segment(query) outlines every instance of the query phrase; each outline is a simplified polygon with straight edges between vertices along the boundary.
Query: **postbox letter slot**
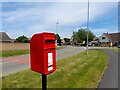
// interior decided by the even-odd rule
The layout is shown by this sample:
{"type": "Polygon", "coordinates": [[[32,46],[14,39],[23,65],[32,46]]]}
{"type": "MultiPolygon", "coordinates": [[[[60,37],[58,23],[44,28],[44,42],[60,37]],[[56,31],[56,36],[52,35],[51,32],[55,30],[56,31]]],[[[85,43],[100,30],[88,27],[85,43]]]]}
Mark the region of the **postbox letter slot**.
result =
{"type": "Polygon", "coordinates": [[[45,43],[55,43],[55,40],[45,40],[45,43]]]}

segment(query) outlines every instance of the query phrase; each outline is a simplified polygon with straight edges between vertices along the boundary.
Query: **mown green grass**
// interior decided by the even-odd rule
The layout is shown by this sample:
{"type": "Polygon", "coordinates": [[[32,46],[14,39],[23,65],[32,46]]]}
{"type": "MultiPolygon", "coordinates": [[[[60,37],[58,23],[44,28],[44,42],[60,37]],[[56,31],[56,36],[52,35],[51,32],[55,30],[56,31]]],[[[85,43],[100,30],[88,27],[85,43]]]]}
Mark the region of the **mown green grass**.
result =
{"type": "Polygon", "coordinates": [[[56,50],[63,49],[65,47],[61,46],[56,46],[56,50]]]}
{"type": "Polygon", "coordinates": [[[0,90],[2,90],[2,78],[0,78],[0,90]]]}
{"type": "MultiPolygon", "coordinates": [[[[4,57],[13,56],[20,55],[29,54],[30,50],[11,50],[9,51],[4,51],[0,52],[0,57],[4,57]]],[[[58,46],[57,45],[56,50],[62,49],[63,47],[62,46],[58,46]]]]}
{"type": "Polygon", "coordinates": [[[115,48],[111,47],[110,49],[116,52],[120,53],[120,48],[114,47],[115,48]]]}
{"type": "Polygon", "coordinates": [[[0,52],[0,57],[4,57],[13,56],[26,54],[29,54],[30,51],[28,50],[13,50],[9,51],[4,51],[0,52]]]}
{"type": "MultiPolygon", "coordinates": [[[[108,62],[108,57],[106,53],[101,50],[89,50],[88,54],[87,56],[85,52],[69,57],[70,58],[61,59],[57,61],[57,69],[56,71],[52,73],[47,76],[47,87],[50,88],[95,88],[97,87],[102,76],[106,66],[108,62]]],[[[2,78],[2,82],[3,88],[41,88],[41,74],[34,72],[30,70],[26,70],[24,71],[23,71],[13,74],[7,76],[2,78]]]]}

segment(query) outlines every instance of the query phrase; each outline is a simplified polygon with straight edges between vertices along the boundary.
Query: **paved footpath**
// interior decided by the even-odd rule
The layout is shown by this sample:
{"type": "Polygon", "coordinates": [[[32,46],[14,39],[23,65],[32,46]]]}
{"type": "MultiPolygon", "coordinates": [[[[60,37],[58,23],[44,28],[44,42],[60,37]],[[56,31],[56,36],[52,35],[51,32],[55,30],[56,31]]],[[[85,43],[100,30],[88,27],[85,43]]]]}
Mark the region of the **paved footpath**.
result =
{"type": "Polygon", "coordinates": [[[120,54],[120,53],[118,53],[108,49],[103,50],[106,52],[107,52],[108,56],[109,56],[109,60],[108,65],[105,71],[99,86],[99,88],[118,88],[118,57],[120,54]]]}

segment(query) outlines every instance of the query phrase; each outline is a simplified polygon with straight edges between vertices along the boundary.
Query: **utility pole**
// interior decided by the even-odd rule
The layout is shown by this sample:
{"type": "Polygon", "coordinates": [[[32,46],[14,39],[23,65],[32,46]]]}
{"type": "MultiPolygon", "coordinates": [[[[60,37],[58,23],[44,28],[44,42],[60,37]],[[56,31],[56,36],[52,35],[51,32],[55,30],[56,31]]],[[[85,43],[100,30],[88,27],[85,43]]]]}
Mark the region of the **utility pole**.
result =
{"type": "Polygon", "coordinates": [[[88,36],[89,32],[89,0],[88,1],[88,7],[87,12],[88,10],[87,15],[87,41],[86,52],[88,55],[88,42],[89,34],[88,36]]]}

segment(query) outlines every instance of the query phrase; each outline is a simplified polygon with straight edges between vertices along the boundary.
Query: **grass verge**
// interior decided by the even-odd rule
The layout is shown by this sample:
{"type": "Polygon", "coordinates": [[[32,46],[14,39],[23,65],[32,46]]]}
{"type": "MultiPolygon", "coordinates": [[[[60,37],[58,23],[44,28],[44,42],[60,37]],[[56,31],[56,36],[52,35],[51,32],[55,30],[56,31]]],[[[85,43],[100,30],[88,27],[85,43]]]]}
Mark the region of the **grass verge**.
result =
{"type": "MultiPolygon", "coordinates": [[[[85,52],[69,57],[70,58],[61,59],[57,61],[57,70],[53,73],[49,75],[48,74],[47,87],[50,88],[96,88],[99,83],[100,80],[104,70],[108,62],[108,57],[106,53],[101,50],[89,50],[89,51],[87,56],[85,52]]],[[[30,70],[26,70],[16,73],[12,74],[2,78],[2,84],[3,88],[41,88],[41,74],[34,72],[30,70]]]]}
{"type": "MultiPolygon", "coordinates": [[[[26,54],[29,54],[30,50],[11,50],[9,51],[4,51],[0,52],[0,57],[4,57],[13,56],[26,54]]],[[[64,47],[60,46],[58,46],[57,45],[56,50],[62,49],[64,47]]]]}
{"type": "Polygon", "coordinates": [[[112,50],[116,52],[120,53],[120,48],[115,47],[113,48],[114,47],[110,48],[112,50]]]}
{"type": "Polygon", "coordinates": [[[58,46],[57,45],[56,50],[63,49],[63,46],[58,46]]]}
{"type": "Polygon", "coordinates": [[[26,54],[29,54],[30,51],[28,50],[14,50],[10,51],[4,51],[0,52],[0,57],[4,57],[13,56],[26,54]]]}

